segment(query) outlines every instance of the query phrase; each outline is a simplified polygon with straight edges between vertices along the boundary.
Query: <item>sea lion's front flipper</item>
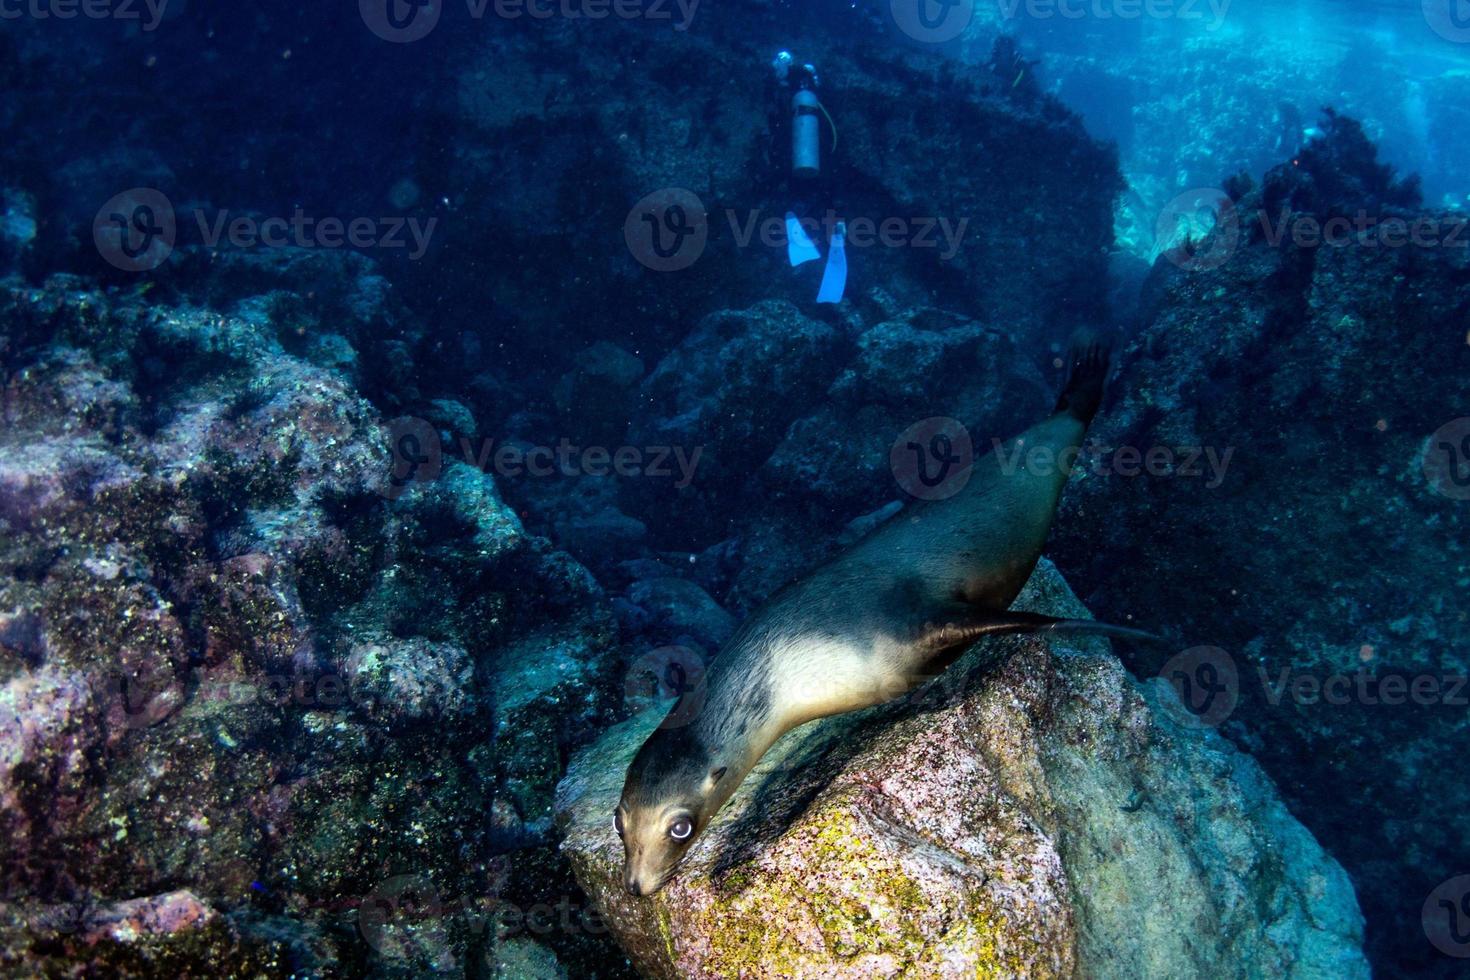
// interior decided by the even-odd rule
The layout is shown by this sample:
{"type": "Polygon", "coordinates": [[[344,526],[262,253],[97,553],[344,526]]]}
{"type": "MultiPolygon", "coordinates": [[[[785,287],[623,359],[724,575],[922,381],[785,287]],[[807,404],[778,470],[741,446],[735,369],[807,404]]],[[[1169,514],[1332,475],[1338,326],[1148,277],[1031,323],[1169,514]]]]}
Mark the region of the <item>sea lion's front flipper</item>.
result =
{"type": "Polygon", "coordinates": [[[1085,619],[1066,619],[1018,610],[997,611],[965,606],[950,610],[941,622],[925,623],[917,644],[931,657],[938,657],[949,651],[961,650],[982,637],[993,635],[1021,633],[1074,632],[1089,633],[1138,642],[1160,642],[1160,637],[1146,631],[1085,619]]]}

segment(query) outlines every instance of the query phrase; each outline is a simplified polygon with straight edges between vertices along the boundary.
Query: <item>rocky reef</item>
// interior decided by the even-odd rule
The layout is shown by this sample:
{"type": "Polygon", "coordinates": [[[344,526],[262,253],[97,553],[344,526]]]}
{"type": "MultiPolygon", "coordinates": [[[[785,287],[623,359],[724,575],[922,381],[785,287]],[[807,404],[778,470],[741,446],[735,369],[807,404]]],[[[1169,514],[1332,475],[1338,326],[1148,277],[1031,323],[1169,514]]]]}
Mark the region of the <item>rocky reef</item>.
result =
{"type": "MultiPolygon", "coordinates": [[[[1362,920],[1347,876],[1285,808],[1261,768],[1189,714],[1166,683],[1133,681],[1102,642],[1028,638],[983,643],[926,688],[895,704],[805,725],[776,745],[698,841],[669,885],[652,898],[632,898],[622,890],[622,845],[611,824],[627,762],[667,709],[662,705],[616,727],[575,758],[558,792],[557,818],[574,871],[644,975],[655,977],[1221,976],[1367,977],[1369,970],[1360,950],[1362,920]]],[[[1017,606],[1059,616],[1087,615],[1050,563],[1040,565],[1017,606]]]]}
{"type": "MultiPolygon", "coordinates": [[[[1426,942],[1421,910],[1433,890],[1467,859],[1466,786],[1441,766],[1468,751],[1464,591],[1469,565],[1464,480],[1444,465],[1446,446],[1457,453],[1470,375],[1470,240],[1463,215],[1421,209],[1413,185],[1389,174],[1356,122],[1329,115],[1322,139],[1254,185],[1237,181],[1211,235],[1157,263],[1136,338],[1121,353],[1115,400],[1093,429],[1094,451],[1064,498],[1051,553],[1099,617],[1145,615],[1187,647],[1208,645],[1222,700],[1209,717],[1274,774],[1290,807],[1353,875],[1367,914],[1370,951],[1397,970],[1452,976],[1458,966],[1426,942]]],[[[1141,656],[1129,665],[1140,676],[1157,674],[1167,655],[1141,656]]]]}
{"type": "MultiPolygon", "coordinates": [[[[38,973],[84,962],[110,975],[362,973],[383,945],[353,922],[388,880],[411,874],[421,887],[468,902],[506,901],[507,846],[546,840],[559,753],[603,707],[599,685],[616,625],[602,590],[574,560],[525,533],[485,472],[447,461],[437,479],[395,479],[390,426],[353,388],[354,349],[343,335],[316,331],[307,344],[269,298],[239,292],[227,311],[153,303],[140,292],[109,292],[60,276],[37,289],[10,283],[0,296],[5,425],[0,437],[0,768],[4,970],[38,973]]],[[[413,972],[434,961],[494,960],[497,934],[459,918],[442,935],[384,963],[413,972]]],[[[347,259],[315,267],[382,325],[375,280],[347,259]]]]}

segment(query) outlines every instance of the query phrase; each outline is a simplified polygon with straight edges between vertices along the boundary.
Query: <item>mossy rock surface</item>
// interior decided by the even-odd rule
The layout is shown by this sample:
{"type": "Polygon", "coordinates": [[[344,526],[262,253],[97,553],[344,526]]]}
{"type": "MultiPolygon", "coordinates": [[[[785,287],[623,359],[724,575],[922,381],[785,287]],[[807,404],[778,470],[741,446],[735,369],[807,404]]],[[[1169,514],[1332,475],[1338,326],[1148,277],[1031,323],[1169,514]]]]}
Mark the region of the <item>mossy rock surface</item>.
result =
{"type": "MultiPolygon", "coordinates": [[[[622,847],[610,823],[628,761],[662,715],[658,707],[610,730],[575,759],[559,789],[557,818],[574,872],[640,970],[652,977],[1300,976],[1337,978],[1369,975],[1361,950],[1362,919],[1346,876],[1277,800],[1275,789],[1252,761],[1186,713],[1167,686],[1137,684],[1099,639],[1014,638],[978,646],[931,686],[889,706],[819,721],[789,734],[771,751],[690,852],[679,874],[655,897],[634,899],[622,890],[622,847]]],[[[1051,614],[1086,615],[1053,566],[1044,561],[1017,605],[1051,614]]]]}

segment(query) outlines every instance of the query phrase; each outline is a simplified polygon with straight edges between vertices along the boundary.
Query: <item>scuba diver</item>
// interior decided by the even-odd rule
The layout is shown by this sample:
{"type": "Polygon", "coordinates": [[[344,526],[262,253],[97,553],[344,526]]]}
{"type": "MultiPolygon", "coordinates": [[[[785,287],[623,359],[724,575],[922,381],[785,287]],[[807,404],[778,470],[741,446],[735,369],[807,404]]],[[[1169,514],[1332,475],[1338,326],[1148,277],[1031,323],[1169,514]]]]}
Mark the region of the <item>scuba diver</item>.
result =
{"type": "Polygon", "coordinates": [[[788,260],[793,268],[822,257],[807,230],[822,228],[824,216],[828,216],[828,255],[817,297],[817,303],[840,303],[846,286],[845,222],[835,221],[830,172],[822,167],[823,117],[832,133],[832,151],[836,146],[836,127],[817,95],[818,77],[813,64],[796,65],[790,52],[782,50],[772,59],[767,100],[771,141],[768,157],[776,172],[786,172],[784,157],[789,161],[789,180],[783,188],[791,203],[785,215],[788,260]],[[825,215],[816,209],[826,204],[825,215]]]}

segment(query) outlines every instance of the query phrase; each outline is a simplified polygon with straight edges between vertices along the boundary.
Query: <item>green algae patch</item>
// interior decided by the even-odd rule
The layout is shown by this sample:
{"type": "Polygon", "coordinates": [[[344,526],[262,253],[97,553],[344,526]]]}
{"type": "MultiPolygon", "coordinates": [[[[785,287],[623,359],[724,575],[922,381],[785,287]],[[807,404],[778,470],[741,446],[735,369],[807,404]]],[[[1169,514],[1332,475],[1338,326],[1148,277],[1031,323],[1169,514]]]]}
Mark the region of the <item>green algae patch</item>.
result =
{"type": "Polygon", "coordinates": [[[889,961],[896,965],[921,959],[928,941],[916,924],[928,904],[923,892],[896,860],[872,843],[856,814],[839,804],[823,808],[791,833],[790,866],[774,873],[746,868],[726,880],[719,900],[709,909],[711,949],[704,967],[714,977],[744,977],[777,974],[796,976],[819,975],[834,962],[850,964],[858,960],[889,961]],[[810,876],[814,872],[828,888],[811,888],[810,876]]]}

